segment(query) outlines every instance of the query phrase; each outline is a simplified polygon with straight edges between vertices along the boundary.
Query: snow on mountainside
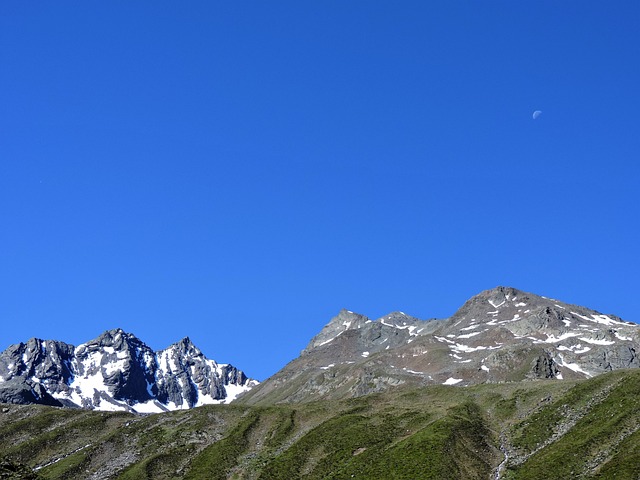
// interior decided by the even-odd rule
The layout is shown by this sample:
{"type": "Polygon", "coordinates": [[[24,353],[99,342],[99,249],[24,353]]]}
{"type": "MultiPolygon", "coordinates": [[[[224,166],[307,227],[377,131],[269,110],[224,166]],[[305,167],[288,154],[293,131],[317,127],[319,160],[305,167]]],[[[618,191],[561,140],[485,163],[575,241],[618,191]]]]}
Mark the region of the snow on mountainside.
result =
{"type": "Polygon", "coordinates": [[[141,413],[151,413],[190,408],[206,404],[229,402],[259,383],[246,377],[243,372],[232,366],[207,359],[188,337],[156,353],[135,336],[118,329],[105,332],[96,339],[75,347],[59,341],[46,341],[34,338],[25,343],[14,344],[0,354],[0,401],[8,403],[37,403],[59,406],[79,407],[100,410],[123,410],[141,413]]]}
{"type": "Polygon", "coordinates": [[[241,401],[250,403],[289,402],[363,395],[403,384],[418,384],[465,385],[539,379],[555,379],[586,378],[615,369],[640,367],[640,326],[613,316],[506,287],[498,287],[473,296],[449,319],[423,321],[400,312],[394,312],[376,320],[344,309],[314,337],[300,355],[279,372],[242,397],[241,401]]]}

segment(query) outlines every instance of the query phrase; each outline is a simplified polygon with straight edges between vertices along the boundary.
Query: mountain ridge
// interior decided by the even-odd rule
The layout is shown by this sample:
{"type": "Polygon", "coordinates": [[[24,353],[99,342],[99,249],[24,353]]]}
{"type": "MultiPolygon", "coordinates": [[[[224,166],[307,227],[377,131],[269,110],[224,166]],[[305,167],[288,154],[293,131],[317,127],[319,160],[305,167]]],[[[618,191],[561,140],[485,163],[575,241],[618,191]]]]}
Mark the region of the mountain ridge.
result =
{"type": "Polygon", "coordinates": [[[48,405],[154,413],[234,400],[250,404],[289,403],[356,397],[382,391],[401,385],[467,385],[541,379],[558,380],[588,378],[611,370],[640,367],[640,326],[611,315],[509,287],[499,286],[472,296],[449,318],[422,320],[397,310],[374,320],[343,308],[310,340],[299,356],[261,384],[248,378],[237,368],[207,359],[187,336],[164,349],[155,352],[135,336],[119,328],[106,331],[94,339],[76,347],[63,342],[33,338],[26,342],[13,345],[0,354],[0,401],[8,403],[39,403],[48,405]]]}
{"type": "Polygon", "coordinates": [[[162,350],[155,352],[137,337],[118,327],[104,332],[94,339],[76,346],[61,341],[32,338],[25,343],[13,344],[0,354],[0,401],[6,403],[37,403],[54,406],[77,407],[102,410],[123,410],[140,413],[155,413],[192,407],[205,404],[228,402],[257,383],[232,365],[218,363],[205,357],[187,336],[162,350]]]}
{"type": "Polygon", "coordinates": [[[439,384],[450,385],[465,385],[539,379],[586,378],[615,369],[640,367],[640,328],[637,324],[584,307],[522,291],[511,287],[498,286],[471,297],[450,318],[421,320],[401,312],[393,312],[374,320],[358,313],[343,309],[311,340],[298,357],[256,388],[240,397],[238,401],[252,404],[285,403],[364,395],[407,383],[419,385],[439,384]]]}

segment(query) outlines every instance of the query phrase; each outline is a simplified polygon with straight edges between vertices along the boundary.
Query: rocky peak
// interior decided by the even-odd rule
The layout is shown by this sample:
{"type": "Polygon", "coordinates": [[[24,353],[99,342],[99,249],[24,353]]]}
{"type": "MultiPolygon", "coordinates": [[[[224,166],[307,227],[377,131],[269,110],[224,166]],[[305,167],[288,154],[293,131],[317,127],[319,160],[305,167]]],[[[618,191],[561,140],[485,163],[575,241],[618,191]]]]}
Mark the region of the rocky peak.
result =
{"type": "Polygon", "coordinates": [[[399,311],[394,311],[380,318],[376,321],[388,326],[399,327],[404,327],[410,325],[414,325],[423,321],[399,311]]]}
{"type": "MultiPolygon", "coordinates": [[[[9,375],[17,375],[38,376],[46,379],[57,376],[66,377],[66,369],[63,364],[69,359],[73,352],[73,346],[58,341],[44,340],[36,338],[32,338],[25,343],[12,345],[0,355],[0,363],[5,363],[9,375]],[[61,368],[56,368],[56,365],[61,365],[61,368]]],[[[0,378],[4,372],[0,371],[0,378]]]]}
{"type": "Polygon", "coordinates": [[[512,287],[498,286],[488,290],[478,295],[479,296],[486,296],[488,301],[493,304],[511,300],[515,299],[519,296],[523,296],[527,294],[519,290],[512,287]]]}
{"type": "Polygon", "coordinates": [[[157,353],[135,336],[117,328],[103,333],[96,338],[76,347],[60,342],[34,339],[11,346],[0,354],[0,402],[19,403],[42,403],[50,405],[80,407],[104,410],[127,410],[149,413],[230,401],[240,393],[254,386],[258,382],[248,379],[241,371],[230,365],[220,365],[204,356],[188,337],[157,353]]]}
{"type": "Polygon", "coordinates": [[[192,357],[197,357],[202,356],[202,352],[192,343],[191,339],[187,336],[181,340],[169,346],[167,350],[173,350],[180,355],[192,357]]]}
{"type": "Polygon", "coordinates": [[[104,332],[96,338],[86,343],[79,346],[78,348],[85,347],[110,347],[116,350],[121,351],[139,348],[144,345],[146,346],[141,340],[134,335],[126,332],[120,328],[116,328],[104,332]]]}
{"type": "Polygon", "coordinates": [[[348,330],[359,329],[372,321],[367,317],[345,309],[342,309],[337,316],[333,317],[329,323],[321,330],[319,334],[314,337],[303,351],[302,354],[305,354],[317,347],[327,344],[348,330]]]}
{"type": "Polygon", "coordinates": [[[360,328],[366,323],[371,320],[365,316],[346,309],[341,309],[337,316],[332,319],[327,326],[344,326],[344,329],[353,329],[360,328]]]}

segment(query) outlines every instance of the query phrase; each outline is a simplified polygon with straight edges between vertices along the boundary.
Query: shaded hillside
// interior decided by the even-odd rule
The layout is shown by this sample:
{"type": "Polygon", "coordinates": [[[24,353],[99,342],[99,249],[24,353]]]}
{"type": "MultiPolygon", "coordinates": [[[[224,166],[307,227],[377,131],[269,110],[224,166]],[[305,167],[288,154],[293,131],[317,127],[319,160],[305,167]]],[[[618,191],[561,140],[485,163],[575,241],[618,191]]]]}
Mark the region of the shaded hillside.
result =
{"type": "Polygon", "coordinates": [[[390,478],[489,479],[499,470],[501,478],[638,478],[640,471],[640,370],[623,370],[584,380],[558,382],[553,380],[472,386],[465,388],[445,386],[405,387],[352,399],[259,407],[240,405],[213,405],[182,411],[143,416],[122,412],[101,412],[30,405],[4,405],[0,407],[0,478],[11,478],[10,469],[35,469],[38,478],[199,479],[310,479],[335,478],[386,479],[390,478]]]}

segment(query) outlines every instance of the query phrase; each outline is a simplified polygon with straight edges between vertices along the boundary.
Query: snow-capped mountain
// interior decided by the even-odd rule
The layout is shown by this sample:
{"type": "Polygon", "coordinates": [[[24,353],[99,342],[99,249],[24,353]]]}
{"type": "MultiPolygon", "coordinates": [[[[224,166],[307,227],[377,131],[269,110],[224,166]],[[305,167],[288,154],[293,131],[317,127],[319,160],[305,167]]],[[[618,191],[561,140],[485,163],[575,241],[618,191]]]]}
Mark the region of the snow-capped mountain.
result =
{"type": "Polygon", "coordinates": [[[483,291],[469,300],[452,317],[442,320],[420,320],[401,312],[395,312],[374,321],[359,314],[344,309],[317,334],[299,356],[279,372],[242,397],[242,401],[249,403],[293,402],[362,395],[404,384],[435,385],[465,385],[547,378],[556,380],[586,378],[615,369],[640,367],[640,326],[614,316],[506,287],[483,291]]]}
{"type": "Polygon", "coordinates": [[[75,347],[64,342],[32,338],[28,342],[12,345],[0,354],[0,402],[13,403],[36,403],[103,410],[123,410],[142,413],[151,413],[190,408],[206,404],[229,402],[258,383],[233,366],[207,359],[188,337],[156,353],[135,336],[118,329],[104,332],[95,339],[75,347]]]}

